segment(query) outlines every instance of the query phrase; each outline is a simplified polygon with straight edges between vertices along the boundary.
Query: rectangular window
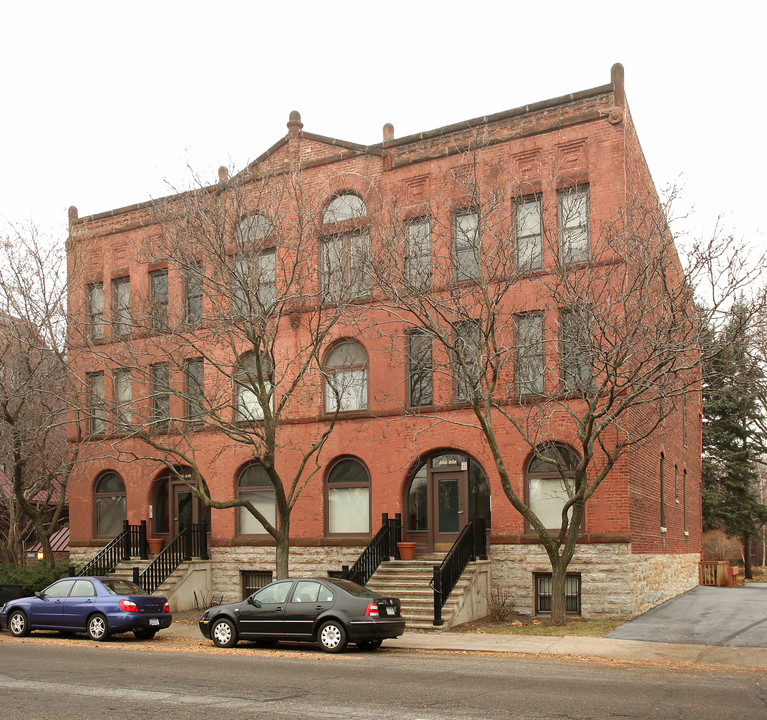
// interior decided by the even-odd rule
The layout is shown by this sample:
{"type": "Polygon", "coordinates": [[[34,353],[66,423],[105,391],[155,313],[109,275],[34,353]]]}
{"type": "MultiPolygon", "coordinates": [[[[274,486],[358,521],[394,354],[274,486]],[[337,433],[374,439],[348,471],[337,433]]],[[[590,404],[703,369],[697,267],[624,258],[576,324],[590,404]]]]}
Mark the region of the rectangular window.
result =
{"type": "Polygon", "coordinates": [[[162,332],[168,330],[168,271],[164,269],[155,271],[150,273],[150,317],[152,330],[162,332]]]}
{"type": "Polygon", "coordinates": [[[456,333],[454,353],[454,364],[455,392],[456,400],[463,402],[470,401],[477,391],[481,392],[482,358],[482,339],[481,328],[477,322],[465,322],[456,324],[456,333]]]}
{"type": "Polygon", "coordinates": [[[352,301],[357,298],[369,297],[371,291],[370,268],[370,238],[368,232],[354,232],[334,236],[323,240],[321,251],[323,293],[327,302],[335,303],[352,301]]]}
{"type": "Polygon", "coordinates": [[[170,418],[170,396],[169,367],[168,363],[158,363],[151,365],[150,369],[151,373],[152,397],[152,421],[156,430],[161,431],[167,431],[170,418]]]}
{"type": "Polygon", "coordinates": [[[88,400],[88,421],[89,433],[93,435],[100,435],[105,433],[105,397],[104,372],[96,372],[87,374],[88,400]]]}
{"type": "Polygon", "coordinates": [[[272,314],[277,297],[276,290],[276,250],[273,248],[261,252],[258,257],[257,278],[257,297],[263,313],[272,314]]]}
{"type": "Polygon", "coordinates": [[[453,219],[453,246],[455,269],[455,280],[459,282],[470,281],[477,281],[480,276],[480,265],[481,239],[479,225],[479,213],[475,210],[470,210],[455,215],[453,219]]]}
{"type": "Polygon", "coordinates": [[[562,388],[564,392],[588,392],[592,385],[592,365],[593,361],[591,331],[591,314],[584,310],[562,310],[560,314],[560,367],[562,388]]]}
{"type": "Polygon", "coordinates": [[[430,223],[427,218],[409,223],[406,227],[405,244],[405,276],[407,285],[412,289],[419,290],[430,288],[432,280],[432,256],[430,223]]]}
{"type": "MultiPolygon", "coordinates": [[[[535,589],[535,607],[536,613],[551,613],[552,584],[552,573],[534,573],[535,589]]],[[[581,574],[568,573],[565,579],[565,609],[567,613],[581,614],[581,574]]]]}
{"type": "Polygon", "coordinates": [[[200,323],[203,318],[203,269],[201,263],[195,263],[185,272],[184,279],[184,320],[186,324],[195,325],[200,323]]]}
{"type": "Polygon", "coordinates": [[[407,333],[407,361],[408,383],[408,406],[413,407],[433,405],[432,339],[429,335],[421,331],[412,331],[407,333]]]}
{"type": "Polygon", "coordinates": [[[542,221],[541,202],[540,198],[519,199],[515,204],[515,216],[516,260],[518,269],[523,271],[541,268],[543,255],[542,236],[542,221]]]}
{"type": "Polygon", "coordinates": [[[115,337],[122,337],[127,336],[130,332],[131,319],[130,310],[130,277],[123,277],[112,280],[112,332],[115,337]]]}
{"type": "Polygon", "coordinates": [[[585,262],[589,260],[590,249],[589,230],[589,192],[587,188],[570,188],[559,192],[559,216],[562,259],[566,265],[585,262]]]}
{"type": "Polygon", "coordinates": [[[242,598],[243,600],[254,593],[255,591],[264,587],[272,582],[272,570],[265,571],[241,571],[242,598]]]}
{"type": "Polygon", "coordinates": [[[118,368],[113,373],[114,395],[114,402],[115,406],[114,415],[114,421],[118,430],[123,430],[129,428],[132,422],[132,389],[131,370],[127,368],[118,368]]]}
{"type": "Polygon", "coordinates": [[[204,365],[202,359],[193,359],[185,361],[185,413],[186,419],[192,422],[198,422],[202,421],[205,406],[204,397],[204,365]]]}
{"type": "Polygon", "coordinates": [[[87,296],[87,318],[89,339],[93,341],[98,341],[104,339],[104,294],[102,282],[87,284],[86,290],[87,296]]]}
{"type": "Polygon", "coordinates": [[[662,533],[666,531],[666,518],[665,495],[665,457],[664,453],[660,453],[659,478],[660,510],[660,524],[662,533]]]}
{"type": "Polygon", "coordinates": [[[545,350],[544,341],[544,313],[536,312],[517,315],[515,322],[515,355],[516,359],[515,372],[515,378],[517,393],[521,396],[542,395],[544,391],[545,350]]]}

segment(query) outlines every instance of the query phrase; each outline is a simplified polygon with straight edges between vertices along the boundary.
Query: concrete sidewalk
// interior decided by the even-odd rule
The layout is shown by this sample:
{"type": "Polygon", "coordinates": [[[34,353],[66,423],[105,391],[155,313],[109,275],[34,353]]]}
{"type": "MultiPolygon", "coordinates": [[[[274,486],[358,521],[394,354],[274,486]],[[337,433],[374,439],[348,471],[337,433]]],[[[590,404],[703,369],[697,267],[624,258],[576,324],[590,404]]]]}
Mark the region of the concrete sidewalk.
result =
{"type": "MultiPolygon", "coordinates": [[[[625,662],[655,662],[684,665],[717,666],[767,670],[767,648],[705,645],[677,644],[642,641],[568,636],[560,637],[481,633],[431,632],[407,632],[397,640],[386,640],[383,647],[407,650],[423,650],[441,652],[486,652],[611,660],[625,662]]],[[[203,639],[197,625],[192,622],[183,620],[160,632],[164,636],[184,638],[203,639]]]]}

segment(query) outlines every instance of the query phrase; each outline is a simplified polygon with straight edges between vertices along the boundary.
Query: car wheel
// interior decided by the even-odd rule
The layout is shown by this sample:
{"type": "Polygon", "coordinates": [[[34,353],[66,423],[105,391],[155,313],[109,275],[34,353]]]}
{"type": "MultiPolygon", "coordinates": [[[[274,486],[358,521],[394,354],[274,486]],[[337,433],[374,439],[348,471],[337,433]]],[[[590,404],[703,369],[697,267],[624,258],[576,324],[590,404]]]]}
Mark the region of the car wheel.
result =
{"type": "Polygon", "coordinates": [[[334,653],[338,653],[343,651],[347,644],[347,637],[346,632],[342,624],[337,621],[328,621],[321,625],[317,633],[317,640],[324,651],[334,653]]]}
{"type": "Polygon", "coordinates": [[[105,641],[109,638],[110,634],[108,623],[104,615],[96,614],[89,618],[87,625],[87,632],[90,638],[95,641],[105,641]]]}
{"type": "Polygon", "coordinates": [[[147,628],[137,628],[133,630],[134,637],[139,640],[148,640],[152,639],[155,635],[157,631],[153,629],[147,628]]]}
{"type": "Polygon", "coordinates": [[[25,613],[20,610],[12,611],[8,619],[8,626],[11,634],[17,637],[23,637],[29,634],[30,628],[25,613]]]}
{"type": "Polygon", "coordinates": [[[227,648],[234,647],[238,641],[236,630],[232,621],[226,618],[222,618],[214,622],[210,635],[212,642],[218,647],[227,648]]]}
{"type": "Polygon", "coordinates": [[[383,641],[382,639],[376,639],[372,640],[365,640],[356,642],[358,648],[363,651],[374,651],[378,649],[381,645],[383,641]]]}

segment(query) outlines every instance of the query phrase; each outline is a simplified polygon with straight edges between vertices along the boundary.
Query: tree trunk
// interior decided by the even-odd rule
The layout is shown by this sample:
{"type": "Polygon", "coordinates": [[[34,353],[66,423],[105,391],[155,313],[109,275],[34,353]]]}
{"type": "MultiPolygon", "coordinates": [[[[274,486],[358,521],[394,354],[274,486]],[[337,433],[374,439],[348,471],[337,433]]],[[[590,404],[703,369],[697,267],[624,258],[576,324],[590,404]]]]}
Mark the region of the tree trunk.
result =
{"type": "Polygon", "coordinates": [[[289,577],[289,552],[290,548],[289,537],[289,513],[286,517],[280,517],[278,534],[276,540],[276,557],[275,561],[276,577],[277,580],[284,579],[289,577]]]}
{"type": "Polygon", "coordinates": [[[561,560],[555,564],[557,565],[552,564],[552,580],[551,603],[551,624],[559,626],[566,624],[566,615],[565,584],[568,564],[561,560]]]}
{"type": "Polygon", "coordinates": [[[743,537],[743,549],[744,571],[745,579],[753,579],[752,565],[751,560],[751,542],[749,537],[743,537]]]}

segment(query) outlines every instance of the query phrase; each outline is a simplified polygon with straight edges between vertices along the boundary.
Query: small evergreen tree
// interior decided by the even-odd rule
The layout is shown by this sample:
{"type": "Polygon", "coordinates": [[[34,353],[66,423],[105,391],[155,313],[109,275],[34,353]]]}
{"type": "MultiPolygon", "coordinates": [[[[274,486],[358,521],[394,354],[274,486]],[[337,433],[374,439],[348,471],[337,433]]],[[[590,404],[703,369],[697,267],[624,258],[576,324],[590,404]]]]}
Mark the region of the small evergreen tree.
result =
{"type": "Polygon", "coordinates": [[[704,529],[720,528],[742,542],[746,578],[751,578],[750,540],[759,536],[760,526],[767,521],[767,507],[759,502],[755,489],[758,477],[757,462],[764,450],[764,409],[759,399],[765,380],[763,372],[750,353],[750,317],[744,302],[734,305],[729,322],[718,332],[711,329],[704,335],[703,372],[703,479],[702,492],[704,529]]]}

